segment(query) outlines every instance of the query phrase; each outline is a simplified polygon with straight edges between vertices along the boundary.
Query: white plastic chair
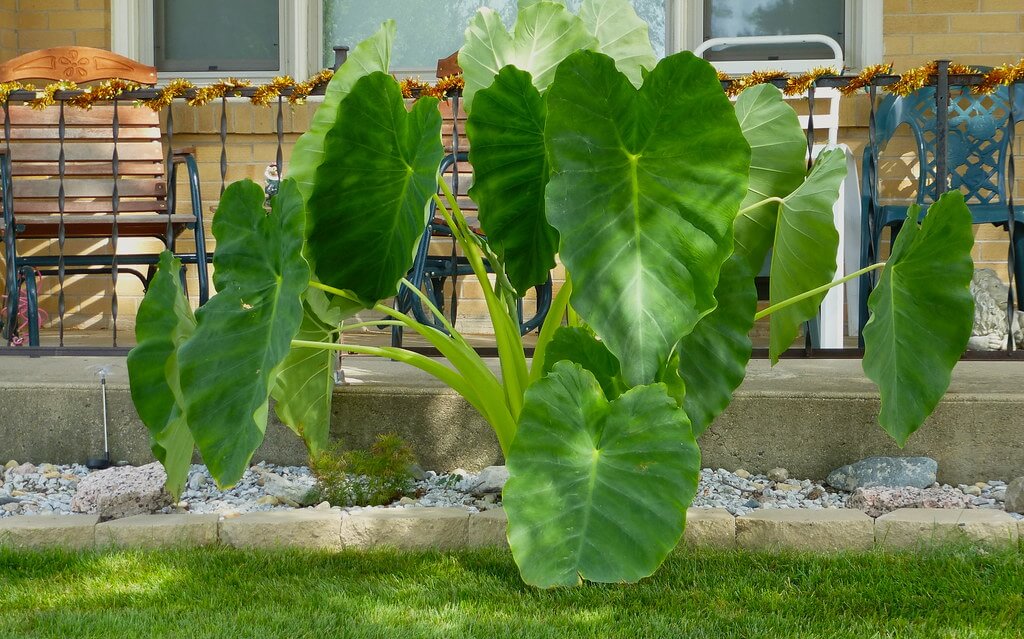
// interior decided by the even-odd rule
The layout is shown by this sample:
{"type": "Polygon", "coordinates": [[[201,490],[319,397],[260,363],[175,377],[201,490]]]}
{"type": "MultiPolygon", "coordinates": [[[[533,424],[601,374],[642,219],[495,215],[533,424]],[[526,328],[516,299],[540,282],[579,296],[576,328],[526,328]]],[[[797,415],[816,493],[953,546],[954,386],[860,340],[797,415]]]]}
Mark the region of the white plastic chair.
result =
{"type": "MultiPolygon", "coordinates": [[[[840,94],[837,88],[820,87],[814,90],[815,108],[813,121],[816,138],[820,131],[827,134],[827,144],[814,144],[812,154],[815,158],[824,149],[834,147],[843,148],[847,159],[847,176],[840,188],[839,198],[833,210],[835,223],[839,236],[836,279],[858,268],[860,239],[860,197],[855,160],[849,146],[838,143],[840,94]],[[819,105],[825,105],[825,109],[819,110],[819,105]]],[[[805,73],[817,67],[833,65],[840,73],[845,66],[841,46],[832,37],[816,34],[799,35],[731,37],[709,39],[693,50],[696,56],[706,58],[708,52],[719,47],[746,47],[770,44],[785,45],[815,43],[827,46],[832,52],[832,58],[778,60],[711,61],[716,68],[732,75],[748,74],[754,71],[779,70],[791,73],[805,73]]],[[[843,289],[837,286],[827,294],[821,306],[820,348],[843,348],[843,289]]],[[[859,286],[857,282],[846,283],[847,311],[847,323],[850,335],[856,335],[859,286]]],[[[806,132],[810,122],[809,115],[798,115],[800,123],[806,132]]],[[[784,97],[788,100],[807,100],[806,94],[784,97]]]]}

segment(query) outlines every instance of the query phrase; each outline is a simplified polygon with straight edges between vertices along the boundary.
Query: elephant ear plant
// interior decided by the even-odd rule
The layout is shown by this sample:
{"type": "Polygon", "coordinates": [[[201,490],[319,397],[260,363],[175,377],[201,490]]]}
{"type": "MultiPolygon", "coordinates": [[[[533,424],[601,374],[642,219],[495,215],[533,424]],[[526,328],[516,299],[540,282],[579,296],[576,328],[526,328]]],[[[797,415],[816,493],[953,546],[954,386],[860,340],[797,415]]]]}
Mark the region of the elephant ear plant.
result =
{"type": "MultiPolygon", "coordinates": [[[[474,187],[485,237],[470,231],[452,193],[438,175],[441,119],[433,98],[407,109],[387,69],[393,22],[356,48],[332,81],[312,127],[297,144],[286,179],[266,211],[258,185],[243,181],[226,189],[214,220],[217,295],[193,317],[177,283],[180,265],[166,256],[139,312],[136,347],[128,359],[133,397],[152,438],[153,453],[167,466],[169,490],[180,491],[195,446],[222,487],[238,481],[263,437],[271,395],[278,415],[316,452],[327,445],[332,350],[396,359],[433,374],[464,396],[493,427],[511,473],[504,495],[510,545],[525,582],[542,587],[637,580],[654,572],[682,536],[687,508],[696,492],[700,461],[696,438],[728,404],[752,352],[748,335],[756,318],[770,315],[773,360],[793,341],[802,322],[812,317],[827,290],[861,273],[833,283],[837,237],[831,213],[846,166],[841,151],[825,151],[807,173],[803,137],[796,115],[773,86],[755,87],[730,104],[712,67],[686,51],[657,61],[629,0],[583,0],[578,17],[556,2],[523,0],[511,34],[492,11],[482,8],[469,26],[459,59],[465,71],[474,187]],[[448,222],[483,291],[498,347],[501,375],[497,376],[421,292],[404,280],[432,204],[448,222]],[[361,308],[386,316],[378,322],[415,331],[440,351],[447,363],[399,348],[337,344],[339,334],[367,324],[343,321],[361,308]],[[558,254],[568,273],[539,335],[532,360],[526,359],[515,310],[519,293],[545,280],[558,254]],[[406,285],[449,331],[426,326],[382,303],[406,285]],[[754,278],[771,250],[771,305],[758,313],[754,278]]],[[[882,390],[881,425],[902,445],[940,400],[971,331],[971,221],[961,196],[954,192],[934,204],[921,223],[912,211],[887,263],[867,267],[883,270],[869,303],[874,314],[865,331],[865,372],[882,390]]]]}

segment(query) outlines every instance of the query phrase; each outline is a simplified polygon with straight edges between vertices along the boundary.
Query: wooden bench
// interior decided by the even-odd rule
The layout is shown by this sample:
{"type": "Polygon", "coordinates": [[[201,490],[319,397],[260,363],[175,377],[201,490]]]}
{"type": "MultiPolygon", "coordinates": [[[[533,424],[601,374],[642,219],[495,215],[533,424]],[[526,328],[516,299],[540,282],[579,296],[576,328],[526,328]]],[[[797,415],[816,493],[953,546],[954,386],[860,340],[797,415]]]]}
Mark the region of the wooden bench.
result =
{"type": "MultiPolygon", "coordinates": [[[[200,305],[208,298],[207,261],[196,160],[190,149],[173,151],[169,168],[160,130],[159,114],[146,107],[135,107],[125,102],[117,105],[115,134],[115,105],[98,105],[88,110],[59,104],[38,110],[27,105],[4,103],[0,116],[5,138],[0,141],[0,186],[3,192],[3,217],[0,228],[5,244],[8,319],[16,316],[21,285],[25,285],[30,317],[36,317],[35,274],[64,276],[118,271],[135,275],[147,286],[160,252],[136,253],[109,252],[80,255],[40,255],[23,252],[22,241],[76,238],[110,238],[114,249],[122,238],[155,238],[185,262],[198,265],[200,305]],[[187,169],[192,209],[187,213],[176,212],[176,173],[181,164],[187,169]],[[176,252],[176,238],[188,229],[194,233],[195,252],[176,252]],[[148,267],[145,276],[138,269],[139,265],[148,267]]],[[[156,83],[156,69],[106,51],[84,47],[61,47],[24,54],[0,66],[0,81],[69,79],[79,83],[118,78],[149,85],[156,83]]],[[[30,344],[38,345],[37,323],[30,320],[30,344]]],[[[6,321],[3,336],[10,340],[18,322],[6,321]]]]}

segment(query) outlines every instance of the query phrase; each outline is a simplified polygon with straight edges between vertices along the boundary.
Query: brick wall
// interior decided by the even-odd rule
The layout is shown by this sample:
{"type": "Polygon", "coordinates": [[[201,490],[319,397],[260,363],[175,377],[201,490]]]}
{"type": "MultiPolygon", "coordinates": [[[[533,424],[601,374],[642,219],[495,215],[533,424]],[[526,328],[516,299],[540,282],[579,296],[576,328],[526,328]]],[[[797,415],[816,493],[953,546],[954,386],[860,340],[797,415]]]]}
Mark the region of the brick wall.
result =
{"type": "Polygon", "coordinates": [[[15,56],[17,52],[16,19],[15,11],[17,4],[17,0],[0,0],[0,60],[5,60],[15,56]]]}
{"type": "Polygon", "coordinates": [[[15,36],[13,46],[17,55],[35,50],[57,46],[76,45],[110,49],[110,0],[5,0],[12,7],[15,36]]]}

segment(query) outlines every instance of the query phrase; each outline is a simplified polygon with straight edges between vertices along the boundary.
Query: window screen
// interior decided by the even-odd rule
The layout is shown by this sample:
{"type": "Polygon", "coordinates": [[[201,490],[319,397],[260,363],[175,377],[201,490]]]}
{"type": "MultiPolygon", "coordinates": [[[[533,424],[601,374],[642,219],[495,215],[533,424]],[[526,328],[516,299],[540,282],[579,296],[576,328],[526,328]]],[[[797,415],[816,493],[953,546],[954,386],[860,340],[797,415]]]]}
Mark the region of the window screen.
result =
{"type": "MultiPolygon", "coordinates": [[[[479,7],[488,7],[498,12],[508,27],[514,23],[516,11],[516,0],[454,0],[442,2],[435,0],[324,0],[324,65],[329,66],[334,63],[332,47],[339,45],[353,46],[374,33],[385,19],[394,18],[397,24],[397,34],[392,57],[392,68],[398,70],[417,70],[434,69],[438,59],[451,55],[463,45],[465,28],[479,7]]],[[[649,23],[652,43],[658,56],[663,56],[665,49],[665,0],[633,0],[638,14],[649,23]]],[[[563,1],[574,13],[578,12],[580,0],[563,1]]]]}
{"type": "MultiPolygon", "coordinates": [[[[744,36],[816,34],[829,36],[838,42],[845,50],[846,26],[845,0],[704,0],[704,39],[744,36]]],[[[829,58],[833,55],[828,48],[817,44],[782,46],[777,45],[763,46],[745,46],[707,52],[705,57],[710,60],[728,61],[739,60],[779,60],[829,58]]]]}
{"type": "Polygon", "coordinates": [[[279,71],[280,65],[279,0],[156,0],[154,19],[154,50],[155,66],[162,71],[279,71]]]}

